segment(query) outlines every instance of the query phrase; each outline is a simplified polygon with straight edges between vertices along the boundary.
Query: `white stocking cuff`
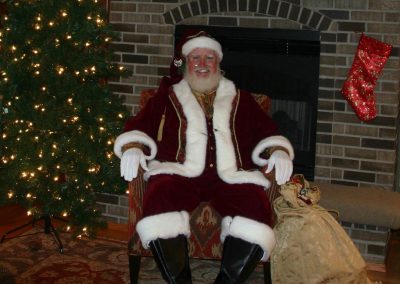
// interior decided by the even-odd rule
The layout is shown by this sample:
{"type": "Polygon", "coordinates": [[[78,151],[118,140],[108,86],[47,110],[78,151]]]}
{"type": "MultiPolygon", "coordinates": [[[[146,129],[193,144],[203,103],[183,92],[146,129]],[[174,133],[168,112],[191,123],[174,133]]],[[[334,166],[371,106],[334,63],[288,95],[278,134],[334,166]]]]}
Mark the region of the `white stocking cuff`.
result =
{"type": "Polygon", "coordinates": [[[276,242],[275,236],[273,230],[267,225],[263,223],[247,218],[239,216],[233,217],[228,216],[223,218],[221,226],[221,240],[223,243],[227,236],[232,236],[260,246],[264,250],[264,254],[261,261],[267,261],[276,242]]]}
{"type": "Polygon", "coordinates": [[[182,234],[188,237],[190,236],[189,214],[185,211],[176,212],[172,212],[164,213],[146,217],[140,220],[137,224],[136,229],[138,233],[144,248],[148,250],[150,242],[159,238],[165,239],[177,237],[178,235],[182,234]]]}

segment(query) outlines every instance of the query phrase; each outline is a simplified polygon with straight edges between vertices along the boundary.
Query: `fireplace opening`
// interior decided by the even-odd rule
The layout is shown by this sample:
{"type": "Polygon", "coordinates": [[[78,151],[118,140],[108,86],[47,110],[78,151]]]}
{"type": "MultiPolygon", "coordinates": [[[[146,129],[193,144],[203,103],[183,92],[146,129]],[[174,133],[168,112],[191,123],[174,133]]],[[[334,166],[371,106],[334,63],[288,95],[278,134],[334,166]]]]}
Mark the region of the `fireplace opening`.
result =
{"type": "Polygon", "coordinates": [[[179,40],[186,31],[191,29],[204,30],[219,41],[222,45],[224,57],[221,63],[221,68],[225,73],[225,77],[234,81],[237,87],[256,93],[267,94],[271,99],[270,115],[278,123],[281,133],[291,141],[295,151],[294,172],[303,174],[308,180],[314,180],[316,137],[317,107],[319,81],[320,37],[319,31],[304,30],[262,29],[231,27],[176,25],[175,30],[175,43],[179,40]]]}

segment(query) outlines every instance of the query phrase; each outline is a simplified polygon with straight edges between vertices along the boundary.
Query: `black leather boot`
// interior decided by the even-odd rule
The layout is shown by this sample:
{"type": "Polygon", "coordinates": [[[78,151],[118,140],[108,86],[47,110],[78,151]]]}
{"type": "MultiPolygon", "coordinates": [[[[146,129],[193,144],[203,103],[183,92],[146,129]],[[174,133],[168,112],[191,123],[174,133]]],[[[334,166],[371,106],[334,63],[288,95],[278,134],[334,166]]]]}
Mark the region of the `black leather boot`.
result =
{"type": "Polygon", "coordinates": [[[172,284],[192,284],[191,273],[189,264],[188,247],[187,238],[183,235],[176,236],[178,237],[167,239],[158,239],[151,241],[149,245],[154,257],[156,263],[158,267],[161,272],[163,278],[167,283],[172,284]]]}
{"type": "Polygon", "coordinates": [[[264,253],[263,249],[259,245],[247,242],[241,239],[230,236],[227,236],[224,241],[223,252],[220,271],[214,283],[217,284],[235,284],[244,283],[254,270],[259,262],[262,258],[264,253]]]}

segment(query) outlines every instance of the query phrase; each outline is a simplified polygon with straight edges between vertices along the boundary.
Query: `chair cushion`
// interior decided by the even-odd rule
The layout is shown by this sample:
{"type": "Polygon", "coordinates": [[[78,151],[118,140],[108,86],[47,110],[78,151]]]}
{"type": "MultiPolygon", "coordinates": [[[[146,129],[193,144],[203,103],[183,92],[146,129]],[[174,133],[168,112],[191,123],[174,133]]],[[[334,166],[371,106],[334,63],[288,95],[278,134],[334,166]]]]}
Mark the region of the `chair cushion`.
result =
{"type": "Polygon", "coordinates": [[[191,213],[190,220],[191,235],[189,241],[189,254],[193,257],[197,257],[203,259],[217,259],[221,257],[222,253],[222,247],[220,241],[220,229],[221,217],[218,212],[211,207],[208,202],[203,202],[191,213]]]}

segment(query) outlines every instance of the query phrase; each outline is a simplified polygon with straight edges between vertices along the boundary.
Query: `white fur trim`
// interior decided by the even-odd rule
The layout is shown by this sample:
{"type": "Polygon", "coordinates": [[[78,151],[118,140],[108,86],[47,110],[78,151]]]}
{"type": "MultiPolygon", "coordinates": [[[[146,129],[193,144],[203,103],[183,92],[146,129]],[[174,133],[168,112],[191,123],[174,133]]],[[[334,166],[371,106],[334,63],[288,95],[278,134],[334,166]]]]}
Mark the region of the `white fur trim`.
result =
{"type": "Polygon", "coordinates": [[[235,216],[234,218],[228,216],[223,218],[222,222],[221,231],[221,240],[223,243],[227,236],[231,236],[242,239],[253,244],[257,244],[264,250],[264,254],[261,261],[267,261],[276,243],[275,235],[273,231],[270,227],[263,223],[247,218],[239,216],[235,216]]]}
{"type": "Polygon", "coordinates": [[[244,183],[255,184],[264,187],[266,191],[266,189],[270,188],[271,184],[271,182],[267,179],[265,177],[260,171],[253,171],[235,170],[237,171],[232,171],[218,172],[220,178],[227,183],[232,184],[246,184],[244,183]]]}
{"type": "Polygon", "coordinates": [[[237,172],[237,163],[234,145],[232,139],[230,120],[232,109],[232,103],[236,95],[236,89],[234,84],[230,81],[226,80],[221,80],[214,102],[214,108],[213,123],[216,146],[217,169],[219,174],[227,172],[237,172]]]}
{"type": "Polygon", "coordinates": [[[252,158],[253,162],[259,166],[264,166],[268,164],[268,159],[264,159],[259,156],[268,148],[274,147],[278,146],[283,147],[288,151],[290,159],[293,160],[294,158],[294,150],[289,140],[283,136],[272,136],[262,140],[257,144],[252,153],[252,158]]]}
{"type": "Polygon", "coordinates": [[[170,212],[146,217],[141,220],[137,223],[136,229],[138,233],[144,248],[147,249],[149,248],[149,243],[154,240],[160,238],[164,239],[173,238],[181,234],[190,237],[189,213],[185,211],[175,212],[170,212]]]}
{"type": "Polygon", "coordinates": [[[207,48],[213,50],[218,54],[220,62],[222,60],[223,56],[222,49],[220,43],[216,41],[216,40],[206,36],[199,36],[201,37],[196,37],[187,41],[182,47],[182,55],[186,56],[192,51],[196,48],[207,48]]]}
{"type": "Polygon", "coordinates": [[[233,219],[229,216],[225,216],[221,221],[221,233],[220,238],[221,242],[224,242],[225,238],[229,235],[229,229],[233,219]]]}
{"type": "Polygon", "coordinates": [[[114,153],[115,153],[117,157],[121,158],[122,154],[122,147],[127,144],[133,142],[141,143],[142,144],[150,148],[150,155],[146,156],[145,156],[147,160],[154,159],[155,156],[157,151],[157,146],[153,139],[145,133],[141,131],[136,130],[132,130],[119,135],[115,141],[114,146],[114,153]]]}
{"type": "Polygon", "coordinates": [[[207,142],[208,141],[206,119],[203,110],[192,93],[188,83],[184,80],[182,80],[173,86],[173,89],[178,100],[182,106],[183,111],[187,121],[186,137],[185,160],[183,164],[171,162],[167,162],[151,161],[148,166],[149,170],[145,175],[145,179],[149,178],[150,176],[162,173],[167,174],[178,174],[187,177],[196,177],[202,174],[205,167],[205,162],[207,142]]]}
{"type": "Polygon", "coordinates": [[[270,183],[260,171],[239,171],[237,167],[237,163],[234,144],[233,144],[231,131],[230,118],[232,110],[232,102],[237,93],[234,83],[224,78],[220,83],[214,103],[214,110],[213,123],[216,146],[217,170],[219,175],[222,180],[230,184],[245,183],[257,184],[266,188],[270,188],[270,183]]]}

